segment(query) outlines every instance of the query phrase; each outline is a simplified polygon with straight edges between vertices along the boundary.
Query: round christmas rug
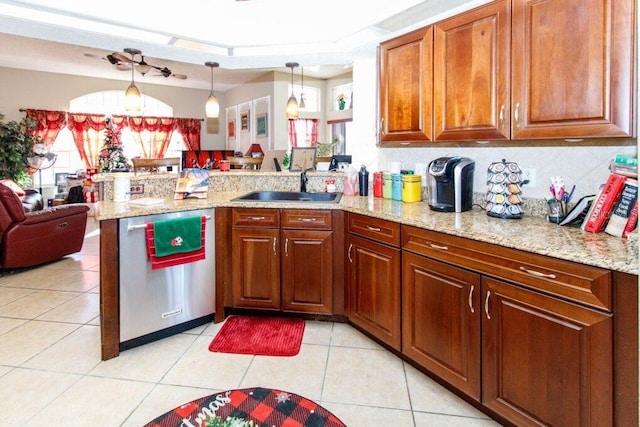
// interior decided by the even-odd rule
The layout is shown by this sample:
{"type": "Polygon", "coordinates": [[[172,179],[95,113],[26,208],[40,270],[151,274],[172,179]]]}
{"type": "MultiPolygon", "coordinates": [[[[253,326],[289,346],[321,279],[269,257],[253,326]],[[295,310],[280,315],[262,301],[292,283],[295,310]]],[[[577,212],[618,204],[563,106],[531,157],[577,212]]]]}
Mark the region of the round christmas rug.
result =
{"type": "Polygon", "coordinates": [[[231,390],[203,397],[176,408],[158,417],[144,427],[324,427],[347,427],[340,420],[329,411],[312,401],[298,395],[279,390],[258,387],[243,389],[231,390]]]}

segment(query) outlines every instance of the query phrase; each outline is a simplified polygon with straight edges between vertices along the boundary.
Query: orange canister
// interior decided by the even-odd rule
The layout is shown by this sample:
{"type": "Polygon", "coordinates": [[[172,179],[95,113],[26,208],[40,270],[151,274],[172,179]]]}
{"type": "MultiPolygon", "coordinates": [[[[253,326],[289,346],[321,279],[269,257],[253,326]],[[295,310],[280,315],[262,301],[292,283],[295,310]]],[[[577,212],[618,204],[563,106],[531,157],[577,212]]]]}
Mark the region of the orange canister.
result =
{"type": "Polygon", "coordinates": [[[421,175],[402,175],[402,202],[417,202],[421,201],[421,175]]]}

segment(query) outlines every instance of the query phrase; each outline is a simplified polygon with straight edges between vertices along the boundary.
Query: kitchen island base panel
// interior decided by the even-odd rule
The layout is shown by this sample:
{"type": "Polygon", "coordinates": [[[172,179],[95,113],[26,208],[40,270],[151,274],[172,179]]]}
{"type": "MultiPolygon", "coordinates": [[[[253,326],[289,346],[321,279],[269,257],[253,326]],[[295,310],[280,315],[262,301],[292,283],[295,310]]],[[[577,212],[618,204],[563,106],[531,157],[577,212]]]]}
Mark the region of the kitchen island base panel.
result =
{"type": "Polygon", "coordinates": [[[120,352],[172,336],[209,323],[212,323],[214,318],[214,314],[210,314],[202,317],[185,322],[175,326],[158,331],[126,341],[119,343],[119,349],[120,352]]]}

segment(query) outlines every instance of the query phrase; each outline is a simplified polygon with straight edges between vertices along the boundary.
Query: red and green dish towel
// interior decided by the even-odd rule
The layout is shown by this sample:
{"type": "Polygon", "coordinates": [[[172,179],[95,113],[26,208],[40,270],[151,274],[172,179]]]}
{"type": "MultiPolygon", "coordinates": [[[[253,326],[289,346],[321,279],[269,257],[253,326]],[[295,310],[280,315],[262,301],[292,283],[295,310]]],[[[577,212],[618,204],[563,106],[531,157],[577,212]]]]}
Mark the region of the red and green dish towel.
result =
{"type": "Polygon", "coordinates": [[[147,254],[151,262],[152,269],[156,269],[179,265],[205,259],[205,238],[206,216],[193,216],[155,221],[147,224],[146,231],[147,254]]]}

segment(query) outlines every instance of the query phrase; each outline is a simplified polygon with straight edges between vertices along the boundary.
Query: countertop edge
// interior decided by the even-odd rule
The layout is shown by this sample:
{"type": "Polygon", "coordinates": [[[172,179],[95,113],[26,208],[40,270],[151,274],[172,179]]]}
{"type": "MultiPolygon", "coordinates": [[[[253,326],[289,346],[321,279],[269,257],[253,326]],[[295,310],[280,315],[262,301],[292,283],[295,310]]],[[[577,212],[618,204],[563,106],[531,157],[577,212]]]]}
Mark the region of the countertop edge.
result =
{"type": "Polygon", "coordinates": [[[430,211],[426,202],[408,203],[371,197],[343,196],[340,203],[279,202],[240,202],[231,200],[245,193],[244,191],[217,193],[206,199],[175,200],[166,197],[161,204],[144,206],[106,201],[96,202],[95,217],[98,221],[219,207],[269,208],[320,209],[336,209],[383,219],[442,233],[564,260],[634,275],[638,276],[638,230],[628,240],[599,233],[586,233],[575,227],[563,227],[549,223],[542,218],[528,217],[516,220],[490,217],[483,211],[478,209],[461,213],[444,213],[430,211]]]}

